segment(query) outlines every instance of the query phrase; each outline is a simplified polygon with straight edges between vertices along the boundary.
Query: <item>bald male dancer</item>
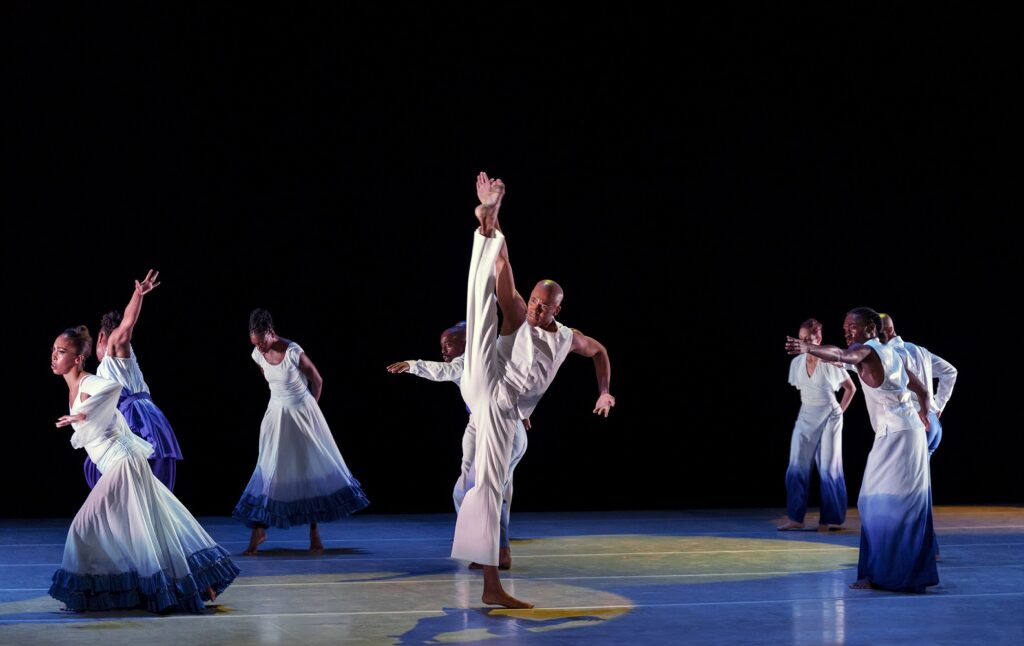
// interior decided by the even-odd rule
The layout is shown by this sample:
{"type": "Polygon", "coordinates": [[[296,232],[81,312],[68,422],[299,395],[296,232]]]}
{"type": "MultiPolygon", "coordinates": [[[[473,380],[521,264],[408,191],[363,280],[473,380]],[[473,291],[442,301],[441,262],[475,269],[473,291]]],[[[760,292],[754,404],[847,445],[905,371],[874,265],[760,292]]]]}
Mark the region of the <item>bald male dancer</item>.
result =
{"type": "Polygon", "coordinates": [[[501,492],[507,477],[516,425],[521,419],[528,419],[570,351],[594,359],[599,395],[593,412],[606,418],[616,401],[609,391],[611,367],[607,351],[601,343],[556,321],[563,298],[562,288],[552,280],[538,281],[527,302],[516,290],[505,238],[497,218],[505,192],[504,183],[481,172],[477,179],[477,191],[481,204],[474,210],[480,226],[475,233],[467,289],[467,339],[461,391],[477,423],[477,436],[474,485],[466,494],[458,514],[451,557],[483,565],[484,583],[482,602],[513,608],[530,608],[534,606],[505,592],[498,575],[501,492]],[[498,306],[504,315],[499,338],[497,316],[498,306]]]}

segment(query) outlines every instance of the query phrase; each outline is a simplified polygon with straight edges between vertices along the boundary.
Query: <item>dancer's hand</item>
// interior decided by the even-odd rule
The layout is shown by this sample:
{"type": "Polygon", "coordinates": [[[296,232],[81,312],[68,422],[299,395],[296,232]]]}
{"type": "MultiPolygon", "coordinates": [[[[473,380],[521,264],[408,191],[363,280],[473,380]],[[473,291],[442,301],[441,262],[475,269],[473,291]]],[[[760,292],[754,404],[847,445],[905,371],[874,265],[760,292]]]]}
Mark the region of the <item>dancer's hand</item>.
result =
{"type": "Polygon", "coordinates": [[[797,338],[787,336],[785,347],[788,354],[795,355],[806,353],[809,352],[810,344],[797,338]]]}
{"type": "Polygon", "coordinates": [[[931,432],[931,428],[930,421],[928,415],[927,409],[924,405],[918,412],[919,417],[925,426],[926,434],[931,432]]]}
{"type": "Polygon", "coordinates": [[[593,413],[607,418],[611,408],[615,406],[615,397],[608,393],[603,393],[597,400],[593,413]]]}
{"type": "Polygon", "coordinates": [[[150,269],[147,273],[146,277],[141,282],[137,280],[135,282],[136,290],[140,295],[144,295],[156,288],[160,284],[157,280],[160,272],[150,269]]]}
{"type": "Polygon", "coordinates": [[[387,371],[393,374],[396,374],[408,372],[410,368],[410,364],[406,361],[400,361],[387,366],[387,371]]]}
{"type": "Polygon", "coordinates": [[[66,415],[62,416],[57,420],[56,425],[57,428],[64,427],[87,419],[85,412],[73,415],[66,415]]]}

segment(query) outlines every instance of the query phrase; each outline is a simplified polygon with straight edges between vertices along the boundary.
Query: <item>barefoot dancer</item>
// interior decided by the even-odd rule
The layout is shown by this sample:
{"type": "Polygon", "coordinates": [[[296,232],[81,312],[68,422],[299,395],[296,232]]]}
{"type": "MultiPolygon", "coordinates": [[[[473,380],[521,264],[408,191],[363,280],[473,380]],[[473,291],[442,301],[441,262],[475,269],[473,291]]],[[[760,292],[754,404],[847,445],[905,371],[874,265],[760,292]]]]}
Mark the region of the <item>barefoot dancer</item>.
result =
{"type": "Polygon", "coordinates": [[[562,289],[552,281],[540,281],[531,293],[528,306],[516,290],[504,237],[497,222],[505,185],[480,173],[476,188],[481,201],[475,212],[480,224],[475,234],[467,290],[467,340],[464,372],[461,384],[463,398],[473,412],[477,428],[474,486],[467,492],[457,519],[451,557],[483,565],[484,583],[483,602],[514,608],[531,608],[532,604],[518,600],[504,591],[498,575],[501,495],[508,471],[516,425],[521,420],[529,417],[570,350],[594,358],[600,393],[593,412],[606,417],[615,401],[609,392],[610,364],[606,348],[596,341],[555,321],[563,298],[562,289]],[[502,337],[498,339],[496,294],[503,312],[502,337]]]}
{"type": "MultiPolygon", "coordinates": [[[[789,383],[800,391],[801,406],[791,439],[791,452],[786,477],[788,521],[777,529],[783,531],[803,528],[807,505],[812,463],[817,465],[821,487],[821,509],[818,529],[841,526],[846,519],[847,497],[842,461],[842,441],[843,415],[853,398],[857,388],[844,370],[808,354],[800,354],[792,360],[789,373],[789,383]],[[834,392],[840,388],[844,390],[842,402],[837,404],[834,392]]],[[[815,345],[822,344],[821,323],[810,318],[799,327],[799,339],[815,345]]]]}
{"type": "Polygon", "coordinates": [[[250,316],[250,340],[255,347],[252,356],[269,384],[271,396],[261,427],[258,464],[232,515],[252,528],[250,543],[243,554],[252,556],[266,537],[266,527],[287,528],[294,525],[310,524],[310,551],[323,551],[317,523],[336,520],[359,511],[369,504],[358,483],[345,464],[318,404],[324,382],[315,366],[299,345],[276,335],[269,311],[257,308],[250,316]]]}
{"type": "Polygon", "coordinates": [[[86,373],[83,367],[92,350],[92,339],[85,325],[66,330],[55,340],[51,353],[51,371],[64,377],[69,389],[69,414],[59,418],[56,427],[72,426],[71,445],[87,451],[101,475],[74,519],[68,532],[61,568],[54,573],[49,593],[73,611],[143,608],[152,612],[185,611],[197,613],[232,583],[239,571],[227,552],[213,540],[190,513],[154,475],[147,460],[154,447],[132,433],[117,405],[121,384],[86,373]]]}

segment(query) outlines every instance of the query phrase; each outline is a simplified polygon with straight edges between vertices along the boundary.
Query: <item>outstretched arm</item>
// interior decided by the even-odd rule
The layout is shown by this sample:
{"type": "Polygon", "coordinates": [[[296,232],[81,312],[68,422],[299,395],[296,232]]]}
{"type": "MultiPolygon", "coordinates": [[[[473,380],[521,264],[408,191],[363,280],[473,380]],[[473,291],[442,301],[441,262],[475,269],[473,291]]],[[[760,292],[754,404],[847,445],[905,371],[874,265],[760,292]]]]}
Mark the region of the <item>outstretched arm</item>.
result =
{"type": "Polygon", "coordinates": [[[407,373],[436,382],[454,381],[460,379],[464,371],[464,356],[458,356],[450,362],[438,362],[418,360],[403,361],[392,364],[387,367],[388,372],[394,374],[407,373]]]}
{"type": "Polygon", "coordinates": [[[611,409],[615,404],[615,398],[610,393],[610,360],[606,349],[601,343],[573,328],[573,335],[571,351],[584,356],[594,358],[599,394],[593,413],[607,417],[611,409]]]}
{"type": "Polygon", "coordinates": [[[317,369],[304,351],[300,356],[299,361],[299,371],[307,377],[309,390],[318,403],[322,392],[323,380],[317,369]]]}
{"type": "Polygon", "coordinates": [[[873,351],[865,345],[856,344],[845,349],[830,345],[816,345],[808,343],[797,338],[787,336],[786,347],[787,354],[794,355],[805,353],[810,354],[826,361],[855,366],[871,355],[873,351]]]}
{"type": "Polygon", "coordinates": [[[157,280],[160,272],[150,269],[142,281],[135,280],[135,289],[131,298],[124,311],[121,323],[110,333],[109,346],[114,357],[123,358],[130,356],[129,346],[134,328],[141,312],[143,297],[154,289],[160,284],[157,280]]]}

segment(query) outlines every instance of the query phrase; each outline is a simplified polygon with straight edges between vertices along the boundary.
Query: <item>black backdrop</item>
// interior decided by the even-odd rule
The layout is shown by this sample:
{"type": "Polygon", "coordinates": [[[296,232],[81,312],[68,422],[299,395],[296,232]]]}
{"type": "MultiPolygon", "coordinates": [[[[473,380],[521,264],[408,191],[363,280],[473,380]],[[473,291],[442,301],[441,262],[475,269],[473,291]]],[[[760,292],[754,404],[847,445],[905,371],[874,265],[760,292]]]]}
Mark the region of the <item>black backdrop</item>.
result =
{"type": "MultiPolygon", "coordinates": [[[[862,304],[892,313],[901,334],[955,363],[961,376],[946,413],[945,442],[933,459],[936,503],[1021,503],[1020,441],[1010,387],[1014,245],[1008,233],[1009,125],[1003,40],[952,15],[926,30],[912,14],[833,11],[795,16],[760,8],[709,12],[585,10],[411,9],[263,12],[248,6],[200,10],[149,6],[126,15],[17,3],[4,7],[4,292],[9,334],[5,396],[4,516],[72,515],[86,495],[79,452],[52,423],[65,411],[66,387],[48,371],[48,348],[62,328],[84,322],[94,330],[103,311],[125,306],[135,279],[158,267],[163,283],[147,300],[133,341],[154,397],[174,424],[187,459],[179,464],[178,495],[196,514],[229,514],[254,466],[267,387],[249,357],[246,316],[257,305],[271,309],[281,334],[301,343],[326,380],[321,404],[345,458],[373,501],[366,513],[448,511],[465,416],[456,388],[384,372],[392,360],[438,357],[438,333],[463,316],[476,172],[485,169],[510,187],[502,218],[521,291],[540,278],[556,278],[567,291],[560,319],[607,344],[617,405],[608,421],[591,415],[596,392],[590,361],[571,356],[535,414],[529,450],[516,475],[517,510],[784,506],[783,478],[799,396],[788,384],[783,339],[810,315],[825,322],[825,342],[840,343],[844,311],[862,304]]],[[[846,416],[844,455],[852,505],[872,438],[860,393],[846,416]]]]}

